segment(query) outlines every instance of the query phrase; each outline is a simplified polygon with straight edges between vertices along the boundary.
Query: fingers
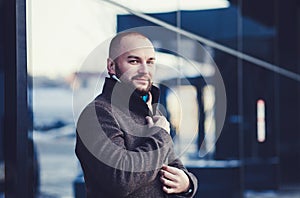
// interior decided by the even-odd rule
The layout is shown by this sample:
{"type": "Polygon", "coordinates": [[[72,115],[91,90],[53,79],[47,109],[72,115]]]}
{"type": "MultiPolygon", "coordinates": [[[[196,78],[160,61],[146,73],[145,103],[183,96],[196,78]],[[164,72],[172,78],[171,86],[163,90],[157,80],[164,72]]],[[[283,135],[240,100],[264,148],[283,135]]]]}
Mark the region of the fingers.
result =
{"type": "Polygon", "coordinates": [[[146,119],[148,126],[151,127],[156,126],[162,128],[170,134],[170,124],[164,116],[153,116],[153,118],[152,118],[149,116],[147,116],[146,119]]]}
{"type": "Polygon", "coordinates": [[[146,116],[146,118],[145,118],[149,127],[153,127],[154,123],[153,120],[150,116],[146,116]]]}
{"type": "Polygon", "coordinates": [[[162,167],[162,170],[166,170],[164,171],[177,175],[179,171],[183,171],[175,167],[169,166],[164,164],[162,167]]]}
{"type": "Polygon", "coordinates": [[[166,186],[170,188],[176,188],[176,183],[170,180],[169,180],[166,178],[162,176],[160,178],[161,182],[165,185],[163,186],[166,186]]]}
{"type": "Polygon", "coordinates": [[[161,178],[160,179],[163,185],[163,191],[167,193],[168,194],[185,192],[187,191],[190,185],[189,179],[185,172],[182,170],[175,167],[168,166],[164,164],[160,172],[161,176],[161,178]]]}
{"type": "Polygon", "coordinates": [[[162,177],[172,181],[177,181],[176,175],[173,174],[169,172],[162,170],[160,172],[162,177]]]}
{"type": "Polygon", "coordinates": [[[153,116],[153,120],[155,123],[155,125],[162,128],[170,134],[170,124],[164,116],[153,116]]]}
{"type": "Polygon", "coordinates": [[[163,186],[163,191],[168,194],[170,194],[177,193],[175,189],[173,188],[168,188],[167,186],[163,186]]]}
{"type": "Polygon", "coordinates": [[[168,179],[167,176],[170,178],[172,177],[170,175],[168,176],[169,173],[165,172],[161,173],[163,174],[160,178],[161,181],[163,185],[163,191],[167,193],[168,194],[176,193],[177,185],[177,183],[172,180],[168,179]]]}

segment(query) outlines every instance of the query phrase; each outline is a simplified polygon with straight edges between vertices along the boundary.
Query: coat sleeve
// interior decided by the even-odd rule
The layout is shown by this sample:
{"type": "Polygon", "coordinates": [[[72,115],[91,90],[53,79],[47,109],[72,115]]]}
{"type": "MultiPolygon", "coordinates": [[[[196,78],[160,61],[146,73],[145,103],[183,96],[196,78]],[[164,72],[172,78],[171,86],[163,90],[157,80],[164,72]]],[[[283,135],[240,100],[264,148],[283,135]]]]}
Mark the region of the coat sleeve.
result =
{"type": "Polygon", "coordinates": [[[177,158],[173,161],[168,163],[170,164],[167,165],[172,166],[178,168],[184,171],[188,177],[190,182],[190,187],[192,190],[192,192],[188,193],[183,193],[172,196],[175,197],[194,197],[196,193],[198,186],[198,181],[195,175],[187,170],[182,163],[180,159],[177,158]]]}
{"type": "MultiPolygon", "coordinates": [[[[190,182],[191,187],[193,190],[192,192],[187,194],[185,193],[177,194],[171,197],[194,197],[198,188],[198,181],[195,175],[187,170],[184,166],[180,159],[177,157],[174,151],[174,149],[171,149],[169,153],[168,158],[167,164],[170,166],[172,166],[180,169],[184,171],[188,177],[190,182]]],[[[158,115],[162,115],[162,113],[158,111],[157,112],[158,115]]]]}
{"type": "Polygon", "coordinates": [[[110,108],[103,106],[98,108],[91,105],[84,110],[79,119],[77,126],[77,131],[76,154],[79,159],[83,169],[87,186],[93,188],[98,185],[99,187],[106,186],[107,188],[100,190],[105,190],[109,194],[113,194],[124,197],[155,180],[163,163],[165,163],[172,148],[172,140],[169,134],[159,127],[153,127],[147,137],[143,137],[143,141],[133,150],[128,150],[126,146],[126,141],[124,137],[124,133],[113,115],[110,108]]]}

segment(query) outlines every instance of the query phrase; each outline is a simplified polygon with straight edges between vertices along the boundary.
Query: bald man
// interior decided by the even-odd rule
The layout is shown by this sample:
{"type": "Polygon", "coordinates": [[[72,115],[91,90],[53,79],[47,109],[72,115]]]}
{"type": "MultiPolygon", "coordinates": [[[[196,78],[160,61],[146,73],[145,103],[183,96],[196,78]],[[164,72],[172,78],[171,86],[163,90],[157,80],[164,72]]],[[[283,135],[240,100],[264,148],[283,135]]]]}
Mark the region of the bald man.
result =
{"type": "Polygon", "coordinates": [[[89,198],[128,198],[193,197],[197,188],[197,178],[185,169],[181,161],[175,156],[170,131],[170,124],[157,108],[159,89],[151,84],[155,70],[155,50],[150,40],[140,33],[132,32],[118,34],[112,39],[109,49],[109,56],[107,60],[107,69],[110,77],[106,78],[102,93],[84,109],[78,121],[77,126],[76,154],[80,161],[84,174],[87,196],[89,198]]]}

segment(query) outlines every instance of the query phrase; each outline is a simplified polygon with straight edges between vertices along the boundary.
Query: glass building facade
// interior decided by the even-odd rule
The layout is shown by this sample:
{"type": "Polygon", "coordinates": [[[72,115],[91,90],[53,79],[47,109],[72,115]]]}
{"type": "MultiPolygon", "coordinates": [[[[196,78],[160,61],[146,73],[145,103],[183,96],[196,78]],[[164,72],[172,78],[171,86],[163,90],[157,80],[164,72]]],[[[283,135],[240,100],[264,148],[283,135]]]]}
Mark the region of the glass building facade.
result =
{"type": "MultiPolygon", "coordinates": [[[[211,1],[216,4],[205,5],[196,0],[194,5],[179,0],[169,5],[161,1],[142,2],[128,1],[79,1],[75,3],[64,0],[64,6],[58,7],[57,13],[51,11],[51,1],[40,2],[33,0],[1,0],[0,5],[1,10],[0,29],[0,97],[0,189],[6,197],[16,197],[21,194],[32,198],[34,189],[36,184],[29,182],[26,188],[20,182],[16,173],[33,182],[33,171],[21,168],[29,162],[41,160],[40,170],[41,178],[40,185],[41,193],[53,193],[60,186],[52,186],[55,182],[55,178],[47,177],[47,170],[42,167],[56,167],[55,163],[49,165],[48,158],[42,157],[52,152],[44,148],[71,146],[61,156],[68,155],[73,160],[72,146],[75,132],[68,119],[72,113],[72,107],[61,113],[62,105],[54,113],[65,115],[53,122],[66,126],[67,134],[57,136],[69,138],[67,142],[57,141],[53,138],[46,143],[40,137],[46,137],[37,126],[40,122],[40,116],[49,116],[33,112],[33,121],[38,119],[39,123],[33,123],[33,141],[39,145],[37,159],[28,134],[32,134],[30,125],[24,124],[23,120],[31,117],[28,113],[31,107],[26,95],[31,96],[31,92],[24,92],[32,76],[35,83],[45,70],[52,74],[56,71],[67,71],[66,66],[73,75],[63,74],[68,80],[92,96],[78,101],[79,106],[93,97],[101,87],[105,73],[105,48],[109,39],[118,32],[127,31],[138,31],[148,36],[153,42],[158,54],[159,60],[156,83],[161,89],[161,108],[172,124],[172,133],[177,152],[189,169],[197,175],[200,185],[196,197],[218,197],[225,194],[229,197],[247,197],[246,191],[277,191],[287,186],[299,186],[300,181],[300,94],[300,3],[296,0],[268,0],[264,1],[250,0],[211,1]],[[32,72],[45,66],[47,62],[52,64],[51,69],[42,70],[35,76],[32,72]],[[104,53],[103,57],[97,57],[98,52],[104,53]]],[[[72,173],[67,174],[70,179],[65,181],[67,190],[56,196],[79,197],[84,184],[76,163],[72,161],[72,173]]],[[[64,87],[60,99],[68,103],[72,100],[69,96],[78,92],[64,87]]],[[[36,92],[37,84],[33,83],[33,95],[50,91],[49,87],[41,92],[36,92]]],[[[42,99],[36,98],[32,105],[43,104],[47,97],[42,99]]],[[[48,110],[55,109],[54,104],[48,110]]],[[[43,81],[43,86],[50,83],[43,81]]],[[[58,84],[62,81],[54,81],[58,84]]]]}

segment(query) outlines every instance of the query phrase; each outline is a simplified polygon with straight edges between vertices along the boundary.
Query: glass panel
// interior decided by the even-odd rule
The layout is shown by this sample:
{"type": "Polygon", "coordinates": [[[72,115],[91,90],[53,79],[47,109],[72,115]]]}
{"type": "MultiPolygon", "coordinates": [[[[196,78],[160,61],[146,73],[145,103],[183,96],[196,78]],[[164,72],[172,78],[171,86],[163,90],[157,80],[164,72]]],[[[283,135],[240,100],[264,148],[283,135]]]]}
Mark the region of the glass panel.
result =
{"type": "Polygon", "coordinates": [[[198,134],[198,110],[197,91],[194,86],[190,86],[184,85],[186,86],[174,86],[171,91],[168,92],[167,97],[167,108],[169,111],[170,116],[169,117],[172,128],[176,131],[175,144],[178,153],[186,153],[193,154],[197,153],[197,149],[195,140],[198,134]]]}
{"type": "Polygon", "coordinates": [[[59,197],[71,197],[76,193],[80,193],[80,187],[73,189],[71,185],[78,184],[82,187],[84,183],[81,168],[74,154],[75,124],[83,108],[101,92],[105,77],[108,77],[106,64],[110,39],[118,32],[127,31],[139,31],[151,39],[157,51],[157,68],[154,82],[161,90],[161,109],[172,124],[173,135],[177,153],[187,167],[199,177],[201,184],[197,197],[220,197],[225,194],[240,198],[244,190],[260,190],[277,189],[280,182],[298,181],[299,177],[294,172],[300,163],[298,148],[299,130],[299,54],[299,25],[300,17],[295,1],[287,3],[280,0],[268,3],[255,0],[222,0],[198,1],[172,0],[164,2],[157,0],[150,1],[130,0],[89,0],[85,1],[57,0],[27,0],[28,50],[28,65],[33,81],[34,138],[37,148],[41,179],[41,195],[59,197]],[[264,119],[261,118],[262,106],[260,101],[264,102],[264,119]],[[221,180],[226,177],[231,178],[232,182],[221,180]],[[282,181],[279,181],[279,168],[282,174],[282,181]]]}

